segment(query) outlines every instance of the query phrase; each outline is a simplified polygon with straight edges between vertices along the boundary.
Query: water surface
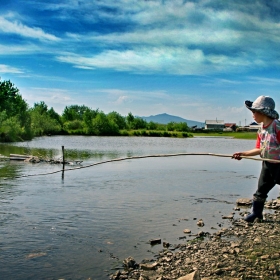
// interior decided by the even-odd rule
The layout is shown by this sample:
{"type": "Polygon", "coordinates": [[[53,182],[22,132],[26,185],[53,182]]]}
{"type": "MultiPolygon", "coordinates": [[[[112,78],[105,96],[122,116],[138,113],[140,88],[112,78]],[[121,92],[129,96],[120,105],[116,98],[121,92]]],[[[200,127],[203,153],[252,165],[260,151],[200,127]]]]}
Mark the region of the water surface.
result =
{"type": "MultiPolygon", "coordinates": [[[[145,258],[151,259],[161,249],[162,245],[150,247],[149,240],[157,237],[174,245],[194,238],[187,236],[186,240],[179,239],[185,236],[183,230],[188,227],[194,234],[201,230],[212,232],[217,228],[228,225],[228,221],[222,219],[222,215],[227,215],[231,213],[237,199],[241,197],[251,197],[255,189],[261,166],[260,162],[249,160],[236,161],[228,158],[205,156],[179,156],[181,157],[151,158],[115,162],[72,171],[65,172],[63,179],[61,173],[41,176],[13,178],[20,175],[45,173],[61,170],[62,166],[44,163],[34,164],[9,161],[0,163],[0,272],[2,279],[108,279],[108,275],[121,265],[123,259],[132,255],[138,263],[145,258]],[[205,225],[202,229],[195,224],[199,218],[204,219],[205,225]]],[[[110,159],[153,154],[196,153],[212,153],[227,154],[253,148],[256,141],[219,138],[201,138],[179,139],[174,138],[58,136],[37,138],[29,142],[6,144],[0,144],[0,153],[7,156],[11,153],[30,154],[53,158],[62,158],[61,146],[65,146],[66,160],[83,160],[83,166],[110,159]]],[[[279,194],[276,186],[269,198],[274,198],[279,194]]]]}

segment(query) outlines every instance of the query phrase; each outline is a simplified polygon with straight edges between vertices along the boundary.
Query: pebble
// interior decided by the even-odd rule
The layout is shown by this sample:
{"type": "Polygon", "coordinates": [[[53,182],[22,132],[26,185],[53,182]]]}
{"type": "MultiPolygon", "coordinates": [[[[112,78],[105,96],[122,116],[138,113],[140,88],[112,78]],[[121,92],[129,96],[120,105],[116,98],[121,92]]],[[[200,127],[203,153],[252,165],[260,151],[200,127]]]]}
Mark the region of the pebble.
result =
{"type": "MultiPolygon", "coordinates": [[[[127,279],[134,280],[207,280],[222,279],[226,280],[243,279],[280,279],[280,214],[278,210],[273,213],[265,213],[265,220],[261,223],[247,223],[240,218],[234,219],[228,219],[231,224],[229,228],[221,228],[212,234],[200,232],[195,236],[193,240],[185,240],[180,244],[171,244],[168,248],[163,246],[163,248],[151,262],[142,262],[139,264],[131,257],[124,260],[123,265],[126,275],[118,271],[109,276],[111,280],[127,279]],[[122,279],[121,275],[127,277],[122,279]]],[[[272,202],[268,205],[273,205],[280,209],[280,201],[272,202]]],[[[190,233],[188,229],[184,229],[184,233],[190,233]]]]}

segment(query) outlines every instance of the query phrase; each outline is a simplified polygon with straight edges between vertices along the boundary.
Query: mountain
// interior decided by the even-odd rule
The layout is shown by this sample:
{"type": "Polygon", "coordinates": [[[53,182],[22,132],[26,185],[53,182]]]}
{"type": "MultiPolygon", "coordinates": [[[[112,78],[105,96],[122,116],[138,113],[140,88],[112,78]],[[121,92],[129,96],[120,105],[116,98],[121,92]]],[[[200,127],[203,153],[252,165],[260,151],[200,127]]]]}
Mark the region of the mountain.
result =
{"type": "Polygon", "coordinates": [[[152,121],[156,123],[165,124],[169,123],[170,122],[177,122],[175,123],[182,122],[186,122],[189,127],[195,126],[200,127],[204,127],[204,123],[202,122],[195,121],[191,120],[189,120],[176,116],[171,115],[164,113],[163,114],[153,115],[152,115],[148,117],[140,117],[143,119],[147,121],[148,122],[152,121]]]}

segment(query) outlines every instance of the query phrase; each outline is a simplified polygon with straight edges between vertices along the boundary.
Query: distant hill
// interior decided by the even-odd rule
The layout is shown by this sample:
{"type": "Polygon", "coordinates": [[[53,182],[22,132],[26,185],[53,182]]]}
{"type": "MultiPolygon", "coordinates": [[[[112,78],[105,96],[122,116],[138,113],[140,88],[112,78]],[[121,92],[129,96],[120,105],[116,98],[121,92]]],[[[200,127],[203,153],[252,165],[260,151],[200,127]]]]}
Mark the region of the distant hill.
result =
{"type": "Polygon", "coordinates": [[[204,123],[196,121],[190,120],[185,119],[180,117],[171,115],[164,113],[162,114],[154,115],[147,117],[140,117],[143,119],[147,121],[148,122],[152,121],[156,123],[165,124],[169,123],[170,122],[175,122],[177,123],[182,122],[186,122],[189,127],[195,126],[200,127],[204,127],[204,123]]]}

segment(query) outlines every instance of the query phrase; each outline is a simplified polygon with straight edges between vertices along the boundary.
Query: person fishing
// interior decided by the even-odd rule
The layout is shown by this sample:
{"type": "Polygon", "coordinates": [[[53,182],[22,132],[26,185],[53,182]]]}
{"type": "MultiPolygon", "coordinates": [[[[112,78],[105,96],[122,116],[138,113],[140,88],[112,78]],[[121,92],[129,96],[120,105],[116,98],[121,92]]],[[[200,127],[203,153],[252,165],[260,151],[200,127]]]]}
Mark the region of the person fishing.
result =
{"type": "MultiPolygon", "coordinates": [[[[280,126],[279,115],[275,109],[275,102],[270,96],[259,96],[254,102],[246,100],[245,103],[246,107],[253,113],[253,117],[256,122],[262,124],[257,134],[256,147],[247,151],[233,153],[232,158],[237,160],[241,160],[243,156],[253,156],[260,155],[261,158],[276,160],[280,160],[280,126]]],[[[257,217],[261,222],[263,219],[263,212],[265,201],[269,192],[276,184],[280,184],[280,163],[278,163],[267,161],[262,161],[262,167],[258,182],[258,186],[256,191],[253,195],[252,213],[245,217],[244,220],[248,222],[253,222],[257,217]]]]}

